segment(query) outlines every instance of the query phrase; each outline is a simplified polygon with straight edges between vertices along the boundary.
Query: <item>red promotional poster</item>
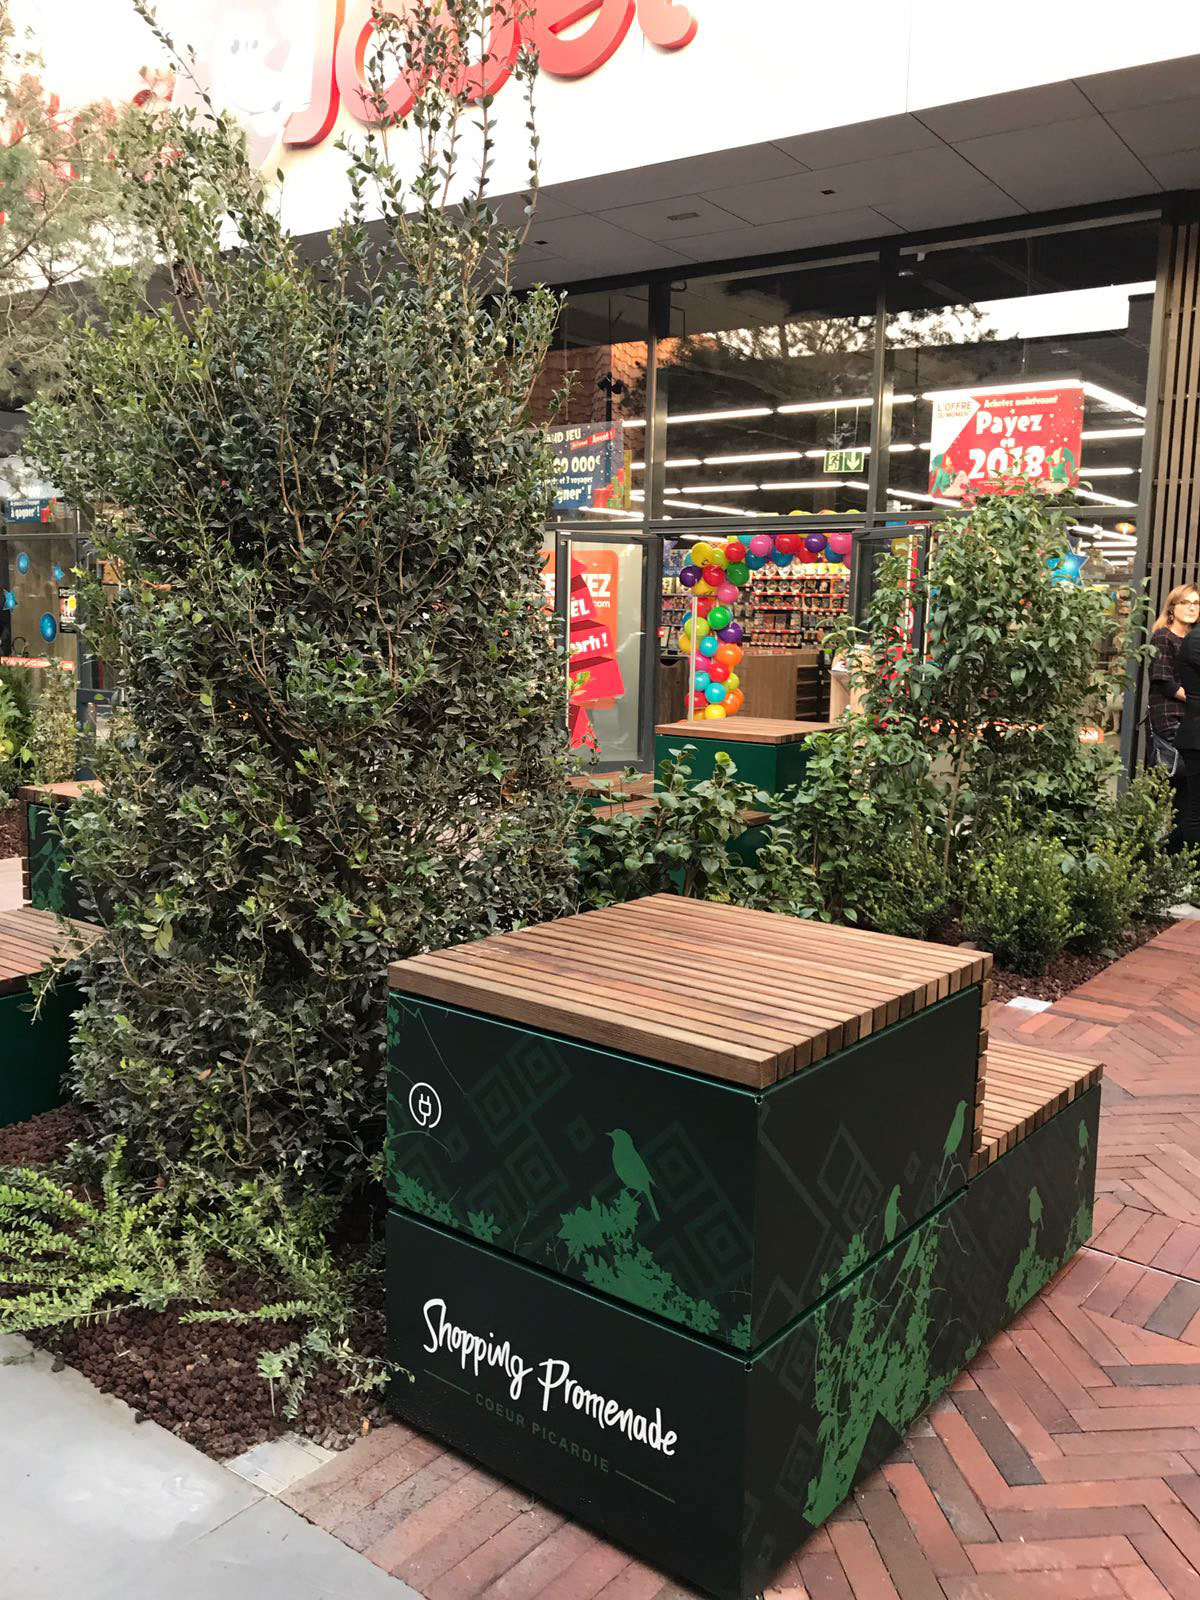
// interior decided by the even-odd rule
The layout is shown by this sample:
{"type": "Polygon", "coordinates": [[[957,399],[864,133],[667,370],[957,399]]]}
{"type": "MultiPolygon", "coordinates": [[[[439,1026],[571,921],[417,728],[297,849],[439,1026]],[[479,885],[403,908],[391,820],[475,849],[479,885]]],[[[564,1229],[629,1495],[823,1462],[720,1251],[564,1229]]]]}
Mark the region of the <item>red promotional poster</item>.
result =
{"type": "Polygon", "coordinates": [[[611,705],[624,694],[624,682],[616,659],[614,633],[617,611],[618,556],[614,550],[591,551],[583,559],[572,557],[569,616],[571,747],[598,748],[589,711],[611,705]]]}
{"type": "Polygon", "coordinates": [[[1083,386],[1077,379],[1054,384],[1038,383],[941,392],[932,397],[930,493],[940,498],[970,502],[982,495],[1015,494],[1030,486],[1047,494],[1074,487],[1079,479],[1084,403],[1083,386]]]}

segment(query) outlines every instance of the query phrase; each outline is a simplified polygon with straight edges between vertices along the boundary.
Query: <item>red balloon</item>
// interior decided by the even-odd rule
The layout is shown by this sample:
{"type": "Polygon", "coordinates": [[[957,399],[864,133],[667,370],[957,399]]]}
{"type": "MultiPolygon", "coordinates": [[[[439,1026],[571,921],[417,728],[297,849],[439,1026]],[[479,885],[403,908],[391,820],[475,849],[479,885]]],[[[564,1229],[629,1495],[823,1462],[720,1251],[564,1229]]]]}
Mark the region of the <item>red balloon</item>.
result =
{"type": "Polygon", "coordinates": [[[714,589],[725,581],[725,569],[714,564],[703,568],[703,574],[704,580],[711,585],[714,589]]]}
{"type": "Polygon", "coordinates": [[[792,555],[796,553],[801,542],[796,536],[785,534],[776,536],[775,543],[776,548],[781,554],[792,555]]]}
{"type": "Polygon", "coordinates": [[[712,658],[706,668],[712,681],[724,683],[729,677],[731,669],[726,665],[712,658]]]}
{"type": "Polygon", "coordinates": [[[706,618],[717,602],[714,595],[700,597],[696,603],[697,607],[697,612],[699,616],[706,618]]]}
{"type": "Polygon", "coordinates": [[[708,703],[706,696],[703,692],[697,692],[692,696],[691,707],[692,712],[702,713],[706,710],[708,703]]]}
{"type": "Polygon", "coordinates": [[[812,564],[818,562],[820,558],[819,553],[809,550],[805,544],[801,542],[796,553],[797,559],[804,564],[812,564]]]}
{"type": "Polygon", "coordinates": [[[729,543],[723,548],[728,564],[732,565],[744,561],[747,552],[746,547],[742,542],[736,540],[729,543]]]}

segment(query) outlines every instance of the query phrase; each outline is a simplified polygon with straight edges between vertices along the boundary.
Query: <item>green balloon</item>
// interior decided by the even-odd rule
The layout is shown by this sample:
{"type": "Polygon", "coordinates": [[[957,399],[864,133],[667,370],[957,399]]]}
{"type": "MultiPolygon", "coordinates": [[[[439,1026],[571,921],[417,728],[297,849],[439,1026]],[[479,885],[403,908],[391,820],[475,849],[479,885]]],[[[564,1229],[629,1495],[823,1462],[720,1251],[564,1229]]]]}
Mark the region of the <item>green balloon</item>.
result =
{"type": "Polygon", "coordinates": [[[745,562],[739,562],[731,565],[727,568],[725,575],[726,581],[739,588],[746,584],[749,578],[749,569],[745,562]]]}
{"type": "Polygon", "coordinates": [[[712,608],[707,616],[710,629],[714,632],[718,632],[728,626],[732,618],[732,614],[727,607],[719,605],[712,608]]]}

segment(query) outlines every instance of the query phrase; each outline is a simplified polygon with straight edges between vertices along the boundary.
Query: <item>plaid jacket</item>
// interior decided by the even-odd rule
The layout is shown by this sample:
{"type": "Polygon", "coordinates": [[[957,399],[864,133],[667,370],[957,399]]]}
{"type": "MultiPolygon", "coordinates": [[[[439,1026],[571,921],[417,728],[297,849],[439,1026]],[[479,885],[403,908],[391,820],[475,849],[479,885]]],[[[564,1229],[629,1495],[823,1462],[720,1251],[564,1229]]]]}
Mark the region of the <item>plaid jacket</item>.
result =
{"type": "Polygon", "coordinates": [[[1156,654],[1151,663],[1148,702],[1148,715],[1153,732],[1165,741],[1173,743],[1184,713],[1184,703],[1174,697],[1180,686],[1178,655],[1181,639],[1168,628],[1161,628],[1154,633],[1151,642],[1156,646],[1156,654]]]}

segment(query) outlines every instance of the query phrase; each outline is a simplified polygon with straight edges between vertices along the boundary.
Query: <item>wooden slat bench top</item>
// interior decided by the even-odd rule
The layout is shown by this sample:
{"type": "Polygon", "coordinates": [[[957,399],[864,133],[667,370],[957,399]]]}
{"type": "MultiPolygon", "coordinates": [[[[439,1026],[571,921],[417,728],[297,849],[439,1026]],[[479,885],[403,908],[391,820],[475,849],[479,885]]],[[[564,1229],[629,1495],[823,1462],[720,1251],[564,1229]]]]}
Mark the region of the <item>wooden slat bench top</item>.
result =
{"type": "Polygon", "coordinates": [[[991,955],[663,894],[394,963],[389,968],[390,988],[753,1088],[763,1088],[987,976],[991,955]],[[712,961],[719,971],[736,951],[752,962],[757,981],[725,990],[706,974],[712,961]]]}
{"type": "Polygon", "coordinates": [[[25,906],[15,910],[0,912],[0,995],[28,988],[31,977],[38,973],[47,962],[60,956],[77,954],[99,936],[101,930],[93,925],[76,921],[69,922],[66,927],[54,913],[25,906]]]}
{"type": "Polygon", "coordinates": [[[987,1167],[1048,1120],[1094,1086],[1104,1076],[1101,1062],[1059,1054],[1006,1041],[994,1041],[989,1045],[985,1088],[979,1121],[980,1147],[971,1159],[971,1175],[987,1167]]]}
{"type": "Polygon", "coordinates": [[[621,794],[637,796],[645,796],[653,793],[654,781],[652,774],[643,774],[627,780],[623,774],[605,774],[579,773],[571,776],[568,781],[572,789],[584,795],[621,794]]]}
{"type": "Polygon", "coordinates": [[[814,734],[831,732],[836,725],[827,721],[807,721],[739,716],[731,719],[689,721],[685,719],[656,727],[656,735],[660,736],[723,741],[727,743],[782,745],[800,742],[814,734]]]}
{"type": "Polygon", "coordinates": [[[76,782],[68,782],[39,785],[28,785],[18,788],[18,798],[24,802],[32,802],[61,799],[69,800],[78,798],[85,792],[99,790],[103,787],[99,780],[83,780],[76,782]]]}

